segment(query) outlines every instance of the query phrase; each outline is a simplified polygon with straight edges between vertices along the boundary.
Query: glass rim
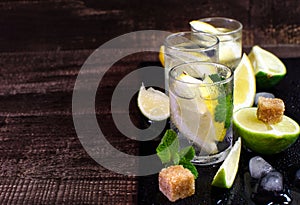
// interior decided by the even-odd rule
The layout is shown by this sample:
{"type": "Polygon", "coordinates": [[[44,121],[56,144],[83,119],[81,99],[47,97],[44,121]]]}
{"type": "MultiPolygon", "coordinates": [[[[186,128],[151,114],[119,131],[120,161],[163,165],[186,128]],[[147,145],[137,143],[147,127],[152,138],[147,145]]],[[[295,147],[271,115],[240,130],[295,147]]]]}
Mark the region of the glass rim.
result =
{"type": "MultiPolygon", "coordinates": [[[[212,20],[224,20],[224,21],[236,23],[238,26],[237,28],[231,31],[215,34],[218,36],[223,36],[230,35],[240,32],[243,28],[243,24],[239,21],[235,19],[224,17],[205,17],[207,18],[202,18],[197,20],[199,21],[207,23],[211,21],[212,20]]],[[[195,28],[191,26],[192,29],[197,32],[202,32],[195,29],[195,28]]]]}
{"type": "Polygon", "coordinates": [[[234,74],[233,70],[229,67],[223,64],[218,63],[214,62],[197,61],[193,61],[191,62],[185,62],[175,66],[171,68],[168,75],[169,75],[169,79],[183,83],[192,85],[213,86],[218,85],[225,84],[231,81],[233,81],[234,74]],[[175,70],[184,65],[188,65],[189,64],[194,64],[211,65],[216,66],[224,68],[230,72],[230,74],[226,79],[219,81],[211,83],[205,82],[188,82],[178,79],[173,75],[172,74],[174,71],[175,70]]]}
{"type": "Polygon", "coordinates": [[[212,48],[217,47],[218,50],[218,45],[220,41],[218,37],[215,35],[203,32],[197,31],[181,31],[183,32],[179,32],[173,33],[166,37],[163,44],[166,47],[173,50],[184,51],[194,52],[197,51],[202,51],[202,52],[211,50],[212,48]],[[198,35],[206,36],[209,37],[215,41],[210,45],[204,48],[179,48],[175,45],[170,45],[169,40],[171,38],[179,36],[183,36],[187,34],[198,35]]]}

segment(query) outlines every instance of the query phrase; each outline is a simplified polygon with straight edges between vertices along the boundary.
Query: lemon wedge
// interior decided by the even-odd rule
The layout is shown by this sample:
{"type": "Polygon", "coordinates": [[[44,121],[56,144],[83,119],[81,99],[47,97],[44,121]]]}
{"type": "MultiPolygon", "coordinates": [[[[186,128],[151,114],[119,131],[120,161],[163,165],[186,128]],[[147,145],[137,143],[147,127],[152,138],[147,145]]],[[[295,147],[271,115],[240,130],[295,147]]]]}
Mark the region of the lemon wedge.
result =
{"type": "Polygon", "coordinates": [[[201,148],[200,154],[213,154],[218,151],[215,139],[215,130],[214,126],[213,117],[207,108],[207,105],[201,97],[200,93],[199,84],[203,82],[202,80],[194,78],[186,73],[182,73],[182,74],[178,76],[178,81],[175,82],[174,89],[170,89],[170,99],[172,118],[171,116],[172,122],[185,137],[192,141],[201,148]]]}
{"type": "Polygon", "coordinates": [[[234,72],[234,97],[233,95],[234,113],[237,109],[238,110],[245,107],[250,107],[253,105],[255,97],[256,89],[256,84],[254,71],[251,63],[247,55],[244,53],[242,58],[235,71],[234,72]]]}
{"type": "Polygon", "coordinates": [[[159,121],[167,119],[170,115],[169,101],[169,97],[165,94],[160,91],[155,89],[151,87],[147,89],[145,88],[143,84],[142,85],[139,90],[138,97],[137,102],[138,100],[138,106],[143,115],[149,119],[155,121],[159,121]]]}

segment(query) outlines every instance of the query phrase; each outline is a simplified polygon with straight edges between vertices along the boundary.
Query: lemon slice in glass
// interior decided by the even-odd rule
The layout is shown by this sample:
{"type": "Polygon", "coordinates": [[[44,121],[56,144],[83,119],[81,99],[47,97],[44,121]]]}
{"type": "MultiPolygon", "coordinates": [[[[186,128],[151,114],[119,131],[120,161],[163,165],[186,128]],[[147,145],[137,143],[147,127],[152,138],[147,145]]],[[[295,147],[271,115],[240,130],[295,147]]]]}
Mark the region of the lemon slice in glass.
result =
{"type": "Polygon", "coordinates": [[[138,106],[143,115],[149,119],[155,121],[159,121],[164,120],[168,118],[170,114],[169,107],[169,97],[165,94],[160,91],[155,89],[151,87],[147,89],[145,88],[143,84],[142,85],[139,90],[137,102],[138,100],[138,106]]]}
{"type": "Polygon", "coordinates": [[[247,108],[241,109],[234,113],[233,118],[233,122],[234,128],[238,134],[238,135],[242,137],[245,146],[258,153],[265,154],[273,154],[281,152],[287,148],[296,141],[299,135],[300,131],[299,125],[292,119],[284,115],[282,121],[276,124],[269,125],[257,119],[257,107],[247,108]]]}
{"type": "Polygon", "coordinates": [[[165,67],[164,56],[165,48],[163,45],[160,47],[159,54],[159,59],[163,67],[164,65],[165,67]]]}
{"type": "Polygon", "coordinates": [[[207,107],[200,95],[199,83],[204,82],[187,74],[183,74],[178,77],[178,81],[176,81],[173,89],[175,93],[170,90],[170,100],[172,117],[172,121],[181,133],[187,138],[192,141],[201,148],[200,154],[201,156],[201,152],[208,154],[212,154],[217,152],[217,148],[215,140],[215,131],[213,121],[213,117],[207,108],[207,107]]]}
{"type": "Polygon", "coordinates": [[[233,95],[234,112],[239,109],[242,108],[246,107],[250,107],[253,105],[255,97],[256,89],[256,82],[253,68],[251,63],[247,55],[243,53],[243,56],[239,64],[234,72],[234,97],[233,95]]]}
{"type": "Polygon", "coordinates": [[[256,80],[257,87],[260,89],[268,89],[276,85],[286,74],[286,68],[282,61],[276,56],[272,53],[256,45],[257,46],[254,46],[249,54],[249,58],[253,66],[255,72],[256,80]]]}
{"type": "Polygon", "coordinates": [[[221,165],[213,179],[212,184],[214,186],[216,186],[222,188],[231,188],[232,186],[238,170],[240,156],[241,148],[241,138],[238,138],[228,155],[224,161],[221,165]]]}
{"type": "Polygon", "coordinates": [[[212,34],[216,34],[221,33],[219,30],[210,24],[197,20],[192,20],[194,21],[190,21],[189,23],[192,28],[197,31],[207,32],[212,34]]]}

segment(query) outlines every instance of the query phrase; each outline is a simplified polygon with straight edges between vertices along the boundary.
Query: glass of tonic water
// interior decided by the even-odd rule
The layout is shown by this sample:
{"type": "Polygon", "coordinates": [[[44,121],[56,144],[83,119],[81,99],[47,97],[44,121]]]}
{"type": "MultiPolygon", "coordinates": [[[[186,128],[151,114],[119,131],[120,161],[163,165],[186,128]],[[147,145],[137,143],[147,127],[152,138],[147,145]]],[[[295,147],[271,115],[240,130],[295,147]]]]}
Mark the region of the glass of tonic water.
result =
{"type": "MultiPolygon", "coordinates": [[[[241,58],[242,54],[242,31],[243,25],[238,20],[222,17],[211,17],[209,18],[203,18],[198,20],[198,21],[210,24],[211,25],[216,28],[216,29],[213,34],[217,36],[220,42],[219,45],[219,62],[226,65],[234,70],[237,66],[241,58]]],[[[198,28],[191,26],[192,31],[199,32],[205,32],[200,28],[202,27],[198,28]]]]}
{"type": "Polygon", "coordinates": [[[169,73],[169,86],[170,108],[170,114],[171,128],[178,133],[179,140],[182,147],[190,146],[194,146],[196,153],[195,157],[192,162],[198,165],[207,165],[217,163],[223,161],[227,155],[233,143],[232,128],[231,124],[233,104],[233,71],[227,66],[218,63],[197,61],[195,62],[183,63],[172,68],[169,73]]]}
{"type": "Polygon", "coordinates": [[[170,35],[165,39],[164,44],[165,50],[164,48],[165,70],[165,87],[168,91],[168,82],[169,72],[171,68],[177,65],[184,63],[195,61],[201,61],[218,62],[219,52],[219,42],[218,38],[214,35],[206,33],[200,32],[193,32],[189,31],[187,32],[183,32],[175,33],[170,35]]]}

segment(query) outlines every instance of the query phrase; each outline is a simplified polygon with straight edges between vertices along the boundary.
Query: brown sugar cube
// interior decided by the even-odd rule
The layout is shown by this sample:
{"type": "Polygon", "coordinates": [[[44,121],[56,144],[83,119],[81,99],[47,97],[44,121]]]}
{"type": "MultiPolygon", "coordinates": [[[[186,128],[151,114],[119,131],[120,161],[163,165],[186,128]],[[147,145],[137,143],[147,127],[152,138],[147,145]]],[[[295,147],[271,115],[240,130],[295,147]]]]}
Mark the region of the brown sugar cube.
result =
{"type": "Polygon", "coordinates": [[[284,103],[281,99],[275,98],[271,98],[259,97],[258,101],[257,118],[262,121],[269,124],[274,124],[279,123],[282,119],[283,114],[284,116],[284,112],[285,108],[284,103]]]}
{"type": "Polygon", "coordinates": [[[167,168],[162,169],[160,173],[159,174],[159,188],[162,193],[171,201],[173,202],[181,198],[182,199],[192,195],[195,193],[195,181],[194,176],[189,170],[185,168],[181,165],[175,165],[167,168]]]}

